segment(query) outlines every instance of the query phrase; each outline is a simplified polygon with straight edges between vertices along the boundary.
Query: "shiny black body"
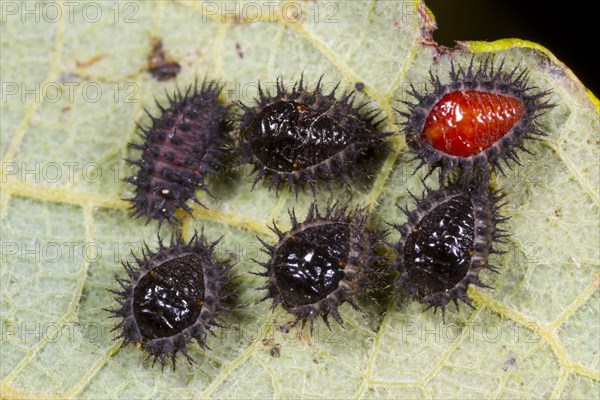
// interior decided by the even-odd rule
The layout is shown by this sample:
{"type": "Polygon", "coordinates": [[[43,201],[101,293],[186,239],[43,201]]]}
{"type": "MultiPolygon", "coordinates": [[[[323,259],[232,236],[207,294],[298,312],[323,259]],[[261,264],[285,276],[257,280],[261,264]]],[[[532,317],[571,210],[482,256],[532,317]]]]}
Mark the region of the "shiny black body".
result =
{"type": "Polygon", "coordinates": [[[386,118],[380,118],[381,111],[374,109],[364,112],[367,102],[355,107],[353,93],[344,93],[339,99],[335,97],[338,83],[330,93],[324,95],[320,79],[313,91],[307,90],[302,79],[289,90],[285,88],[282,81],[278,79],[275,94],[265,93],[259,85],[259,95],[253,107],[240,103],[242,111],[238,117],[239,151],[243,162],[253,164],[257,173],[255,184],[263,178],[270,180],[269,188],[279,189],[284,184],[297,193],[299,188],[308,183],[315,192],[315,186],[320,182],[324,182],[329,186],[334,181],[347,182],[352,175],[356,174],[368,177],[371,170],[388,150],[384,140],[390,133],[380,132],[379,127],[386,118]]]}
{"type": "Polygon", "coordinates": [[[486,183],[473,184],[465,186],[455,183],[433,190],[427,190],[417,204],[413,210],[403,209],[409,220],[402,225],[393,225],[401,235],[396,247],[397,255],[394,265],[400,276],[396,283],[398,288],[406,293],[407,297],[417,299],[435,308],[440,307],[444,315],[447,304],[452,301],[458,306],[458,299],[472,306],[467,293],[470,284],[482,287],[488,287],[479,280],[479,274],[484,268],[497,273],[498,269],[489,263],[489,255],[499,252],[495,249],[495,243],[500,242],[507,236],[506,231],[496,226],[507,219],[500,216],[502,194],[492,191],[486,183]]]}
{"type": "Polygon", "coordinates": [[[194,362],[186,349],[192,338],[202,347],[206,347],[206,340],[209,332],[217,325],[216,318],[219,313],[226,310],[222,305],[222,301],[230,295],[228,285],[232,278],[230,274],[231,266],[228,262],[214,259],[213,251],[218,242],[207,243],[203,236],[196,233],[188,243],[184,242],[181,236],[175,235],[168,247],[159,240],[159,248],[155,253],[146,246],[142,257],[135,257],[135,263],[122,262],[129,277],[127,280],[116,278],[121,290],[114,291],[119,308],[106,310],[119,320],[114,329],[120,331],[116,339],[122,339],[124,344],[135,344],[145,351],[155,364],[158,359],[163,367],[169,357],[175,369],[176,355],[181,352],[190,363],[194,362]]]}
{"type": "Polygon", "coordinates": [[[277,287],[281,294],[284,305],[291,307],[315,303],[338,288],[340,280],[344,278],[344,267],[347,261],[349,249],[349,224],[328,224],[324,225],[308,228],[288,239],[279,246],[273,261],[273,273],[277,287]]]}
{"type": "Polygon", "coordinates": [[[195,323],[199,316],[204,300],[205,293],[202,260],[198,255],[190,254],[166,262],[155,268],[141,279],[135,287],[133,299],[133,312],[143,338],[150,339],[168,337],[176,334],[195,323]]]}
{"type": "Polygon", "coordinates": [[[381,283],[381,265],[374,254],[381,241],[382,233],[367,230],[367,213],[363,208],[347,213],[347,208],[335,204],[327,208],[325,215],[321,215],[314,201],[310,206],[306,219],[302,222],[298,221],[294,212],[290,211],[292,227],[288,232],[281,232],[276,225],[272,228],[280,240],[274,245],[263,243],[270,257],[268,262],[259,262],[267,271],[257,274],[268,278],[267,284],[260,288],[268,292],[263,300],[272,299],[273,310],[280,305],[297,319],[292,324],[309,322],[312,334],[315,319],[320,316],[329,327],[329,316],[342,325],[342,319],[337,309],[344,303],[349,303],[353,308],[358,308],[354,300],[355,295],[369,293],[381,283]]]}
{"type": "Polygon", "coordinates": [[[254,118],[246,129],[246,138],[252,151],[264,164],[269,169],[289,172],[319,163],[330,158],[348,146],[352,140],[354,132],[341,125],[329,115],[324,115],[318,110],[311,109],[308,105],[290,101],[280,101],[266,107],[254,118]]]}
{"type": "Polygon", "coordinates": [[[458,196],[447,201],[433,209],[425,218],[421,220],[407,239],[404,248],[404,261],[409,278],[416,284],[419,295],[424,296],[437,292],[442,292],[453,288],[465,277],[469,268],[473,252],[474,236],[474,218],[471,200],[466,196],[458,196]]]}

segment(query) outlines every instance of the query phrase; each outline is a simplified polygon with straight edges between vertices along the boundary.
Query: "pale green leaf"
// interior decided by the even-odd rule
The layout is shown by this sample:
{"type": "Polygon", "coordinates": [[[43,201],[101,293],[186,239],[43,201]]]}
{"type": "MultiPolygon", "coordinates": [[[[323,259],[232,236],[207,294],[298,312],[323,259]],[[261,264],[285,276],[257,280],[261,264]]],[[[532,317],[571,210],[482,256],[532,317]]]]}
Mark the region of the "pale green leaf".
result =
{"type": "Polygon", "coordinates": [[[462,43],[458,51],[440,52],[422,37],[434,23],[423,4],[408,1],[345,1],[284,3],[274,10],[271,2],[84,2],[76,6],[52,2],[3,2],[0,43],[2,53],[1,152],[2,156],[0,308],[2,324],[0,363],[2,397],[163,398],[348,398],[485,398],[597,397],[600,391],[599,210],[599,143],[600,119],[597,99],[550,52],[532,43],[512,39],[491,43],[462,43]],[[251,180],[240,174],[228,181],[210,180],[217,200],[198,193],[209,209],[194,208],[195,220],[181,214],[185,237],[203,226],[211,240],[224,235],[221,255],[236,254],[241,310],[225,317],[226,327],[208,340],[212,350],[189,349],[198,363],[192,367],[181,360],[175,372],[143,364],[145,355],[132,346],[122,348],[114,339],[113,322],[103,308],[116,306],[108,289],[115,287],[114,274],[124,274],[120,262],[144,240],[155,247],[157,225],[129,219],[126,209],[133,188],[120,180],[129,173],[122,160],[130,155],[125,143],[136,139],[134,121],[147,122],[142,107],[155,111],[153,96],[164,102],[165,93],[205,75],[225,81],[227,101],[249,101],[256,92],[256,80],[269,84],[279,76],[291,83],[303,72],[308,83],[323,75],[326,83],[341,81],[345,89],[363,81],[365,88],[359,95],[385,111],[395,148],[371,183],[354,188],[336,189],[336,197],[371,208],[373,228],[386,228],[385,222],[405,222],[396,204],[413,206],[408,192],[419,193],[424,189],[396,125],[395,108],[404,108],[409,82],[423,90],[430,68],[447,81],[450,62],[467,63],[474,51],[479,58],[491,53],[511,67],[527,68],[536,87],[553,90],[552,101],[558,105],[542,118],[549,137],[530,145],[535,155],[523,155],[523,165],[496,179],[496,186],[507,192],[507,228],[513,233],[504,256],[493,256],[501,275],[481,274],[494,289],[470,289],[476,308],[449,309],[445,323],[418,303],[363,304],[363,313],[341,306],[346,328],[318,326],[313,338],[295,328],[285,335],[278,328],[292,319],[280,309],[271,314],[268,303],[257,303],[262,278],[247,273],[259,269],[250,259],[262,256],[256,236],[272,241],[267,225],[273,220],[287,227],[287,207],[295,207],[302,217],[310,200],[310,192],[296,198],[283,190],[278,197],[260,184],[251,192],[251,180]],[[158,39],[183,68],[176,81],[157,82],[145,71],[153,40],[158,39]],[[280,344],[280,357],[270,356],[274,344],[280,344]]]}

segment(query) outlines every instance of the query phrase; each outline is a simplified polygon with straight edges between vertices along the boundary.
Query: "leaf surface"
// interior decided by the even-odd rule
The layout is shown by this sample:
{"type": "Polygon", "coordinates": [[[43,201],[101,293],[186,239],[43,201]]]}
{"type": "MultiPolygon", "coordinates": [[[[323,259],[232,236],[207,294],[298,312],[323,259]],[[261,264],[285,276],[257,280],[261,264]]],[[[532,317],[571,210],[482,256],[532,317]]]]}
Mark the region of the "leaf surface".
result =
{"type": "Polygon", "coordinates": [[[422,3],[359,0],[355,1],[282,3],[276,8],[268,2],[104,2],[82,3],[70,9],[60,2],[61,17],[54,20],[49,3],[39,3],[40,22],[4,12],[0,40],[2,55],[1,152],[2,156],[1,225],[2,240],[0,365],[3,397],[167,398],[371,398],[596,397],[600,391],[599,210],[599,102],[560,61],[540,45],[518,40],[463,43],[453,51],[441,52],[424,37],[435,22],[422,3]],[[269,242],[275,240],[267,225],[289,226],[286,209],[293,206],[302,218],[310,201],[309,191],[296,199],[284,190],[277,196],[260,183],[251,192],[252,180],[240,172],[228,181],[210,180],[216,200],[198,192],[208,209],[194,208],[194,219],[181,214],[185,237],[204,226],[208,238],[224,237],[219,253],[237,257],[241,310],[225,317],[226,327],[209,339],[210,352],[190,347],[197,364],[191,368],[180,359],[176,372],[143,364],[145,355],[132,346],[124,347],[113,341],[113,322],[103,308],[116,306],[108,289],[115,288],[114,275],[124,273],[119,261],[139,251],[143,240],[156,247],[156,225],[129,219],[126,208],[133,189],[121,179],[131,173],[122,160],[131,155],[125,143],[137,140],[135,122],[148,123],[143,106],[156,113],[153,97],[164,103],[168,92],[206,76],[226,82],[225,100],[249,102],[255,96],[257,79],[269,87],[279,75],[291,83],[304,73],[306,82],[315,82],[323,74],[325,84],[351,90],[361,81],[365,89],[356,95],[385,111],[388,130],[395,132],[392,152],[371,182],[352,188],[336,188],[336,197],[371,208],[373,228],[386,228],[385,222],[403,223],[406,219],[395,204],[413,206],[409,193],[420,193],[424,188],[396,124],[411,82],[420,91],[427,89],[430,69],[447,82],[451,62],[466,64],[474,53],[477,60],[493,54],[497,61],[529,70],[531,82],[542,90],[553,89],[552,100],[557,105],[541,119],[549,136],[528,146],[535,154],[522,156],[522,164],[496,179],[496,186],[507,193],[510,238],[505,255],[492,258],[502,274],[482,273],[482,280],[495,289],[469,289],[477,309],[448,310],[446,322],[417,303],[364,304],[360,313],[343,304],[344,328],[319,326],[313,339],[295,328],[285,335],[279,328],[292,319],[280,309],[272,313],[255,288],[265,283],[248,272],[260,270],[250,259],[263,257],[256,235],[269,242]],[[155,39],[161,39],[168,56],[180,62],[182,71],[175,81],[157,82],[147,72],[147,58],[155,39]],[[271,356],[274,345],[280,344],[280,357],[271,356]]]}

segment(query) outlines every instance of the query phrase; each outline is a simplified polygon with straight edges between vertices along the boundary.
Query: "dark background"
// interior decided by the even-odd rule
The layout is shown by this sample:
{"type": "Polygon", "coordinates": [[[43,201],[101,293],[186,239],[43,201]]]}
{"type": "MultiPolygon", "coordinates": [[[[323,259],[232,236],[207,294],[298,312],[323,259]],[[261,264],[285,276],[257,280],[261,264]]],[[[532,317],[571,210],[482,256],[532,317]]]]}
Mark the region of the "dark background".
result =
{"type": "Polygon", "coordinates": [[[426,4],[435,15],[438,29],[433,35],[435,40],[442,45],[453,47],[456,40],[483,40],[490,41],[507,38],[517,38],[537,42],[550,50],[555,56],[569,67],[588,89],[592,91],[596,96],[600,95],[600,87],[597,75],[600,71],[600,64],[591,59],[600,50],[600,15],[574,0],[566,2],[545,2],[526,0],[499,0],[495,1],[483,0],[425,0],[426,4]]]}

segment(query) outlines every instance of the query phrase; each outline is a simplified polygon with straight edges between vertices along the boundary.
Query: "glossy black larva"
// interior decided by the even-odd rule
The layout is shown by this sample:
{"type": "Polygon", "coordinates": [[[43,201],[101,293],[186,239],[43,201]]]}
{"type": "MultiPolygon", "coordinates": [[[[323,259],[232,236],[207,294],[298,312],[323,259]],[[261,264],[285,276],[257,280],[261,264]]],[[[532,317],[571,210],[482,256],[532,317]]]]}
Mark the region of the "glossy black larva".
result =
{"type": "Polygon", "coordinates": [[[511,162],[519,163],[519,150],[532,154],[525,146],[527,140],[536,140],[546,135],[544,127],[540,123],[540,117],[554,105],[549,102],[550,91],[543,91],[529,83],[528,70],[520,67],[505,69],[503,60],[497,67],[491,58],[484,59],[477,66],[473,57],[466,67],[451,65],[450,82],[443,84],[438,76],[430,71],[430,83],[432,88],[422,94],[412,85],[410,93],[416,102],[402,101],[408,107],[406,111],[396,110],[405,119],[400,124],[410,149],[420,162],[418,169],[427,164],[431,170],[439,168],[443,177],[459,168],[463,181],[468,181],[475,176],[480,179],[495,170],[504,173],[503,165],[510,168],[511,162]]]}
{"type": "Polygon", "coordinates": [[[153,364],[158,360],[163,368],[170,357],[175,369],[176,354],[181,352],[190,363],[194,362],[186,348],[193,338],[201,348],[205,348],[208,333],[215,327],[220,326],[217,321],[219,313],[227,310],[223,305],[223,300],[229,296],[228,285],[232,278],[230,271],[231,267],[228,262],[215,259],[213,251],[218,242],[208,243],[203,236],[196,233],[187,244],[180,236],[175,236],[167,247],[159,238],[159,248],[155,253],[146,246],[141,258],[135,256],[135,263],[122,262],[128,275],[127,279],[115,278],[121,289],[114,291],[119,308],[107,310],[119,320],[114,329],[120,331],[115,340],[122,339],[124,344],[136,344],[147,353],[153,364]]]}
{"type": "Polygon", "coordinates": [[[315,203],[310,206],[306,219],[299,223],[293,210],[290,213],[292,228],[284,233],[274,225],[272,229],[280,240],[273,246],[261,240],[270,258],[268,262],[258,262],[267,270],[260,275],[268,278],[268,283],[259,289],[266,290],[268,294],[261,300],[272,299],[272,309],[280,305],[295,317],[294,324],[301,322],[303,327],[308,321],[312,332],[315,319],[320,315],[329,327],[328,318],[330,314],[337,323],[342,324],[342,319],[337,308],[345,302],[357,309],[357,305],[353,299],[356,294],[367,294],[373,289],[382,272],[374,265],[379,262],[374,254],[375,247],[381,242],[381,233],[369,231],[366,227],[367,217],[366,210],[362,209],[348,212],[346,207],[335,205],[328,207],[325,215],[321,215],[315,203]]]}
{"type": "Polygon", "coordinates": [[[254,164],[256,174],[255,184],[263,178],[270,178],[269,187],[278,189],[284,184],[297,193],[299,187],[309,184],[314,192],[316,183],[325,182],[329,188],[332,181],[349,182],[350,176],[356,173],[367,177],[377,157],[388,149],[384,140],[389,134],[379,130],[384,121],[379,110],[363,111],[368,103],[354,106],[353,92],[344,93],[339,100],[335,97],[339,82],[329,94],[324,94],[321,78],[317,83],[315,89],[311,91],[306,88],[302,78],[289,90],[284,87],[282,80],[278,78],[275,93],[265,93],[259,83],[258,94],[254,107],[240,104],[242,110],[238,122],[242,162],[254,164]]]}
{"type": "Polygon", "coordinates": [[[401,236],[396,246],[397,256],[394,266],[400,275],[396,285],[410,298],[415,298],[435,308],[441,307],[443,314],[448,303],[452,301],[458,306],[459,299],[467,304],[472,305],[467,293],[468,286],[472,284],[482,287],[488,287],[479,280],[479,271],[486,269],[497,272],[497,268],[490,264],[488,260],[491,253],[501,253],[493,245],[508,235],[496,225],[506,220],[499,212],[503,195],[492,191],[484,184],[474,184],[467,186],[454,184],[435,190],[429,190],[420,198],[414,198],[417,203],[415,210],[403,209],[409,220],[402,225],[393,225],[399,232],[401,236]]]}
{"type": "Polygon", "coordinates": [[[204,81],[200,87],[196,83],[189,86],[184,93],[177,90],[172,97],[168,97],[169,105],[167,109],[156,102],[161,112],[156,118],[149,114],[152,121],[150,128],[141,128],[144,143],[129,145],[135,149],[141,150],[140,159],[126,161],[139,168],[136,175],[125,180],[135,185],[135,196],[129,200],[132,204],[132,215],[136,217],[144,216],[148,219],[172,220],[174,212],[180,208],[191,214],[191,209],[186,203],[189,199],[201,205],[194,192],[199,188],[209,192],[204,179],[210,174],[218,174],[218,169],[221,164],[219,160],[225,141],[226,124],[223,120],[227,109],[218,101],[222,87],[216,83],[204,81]]]}

